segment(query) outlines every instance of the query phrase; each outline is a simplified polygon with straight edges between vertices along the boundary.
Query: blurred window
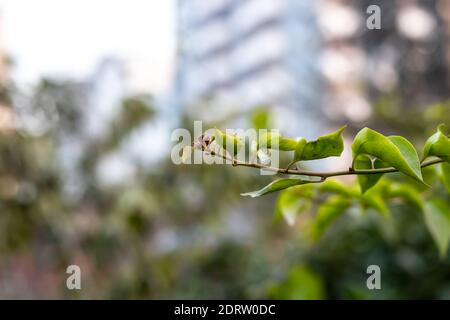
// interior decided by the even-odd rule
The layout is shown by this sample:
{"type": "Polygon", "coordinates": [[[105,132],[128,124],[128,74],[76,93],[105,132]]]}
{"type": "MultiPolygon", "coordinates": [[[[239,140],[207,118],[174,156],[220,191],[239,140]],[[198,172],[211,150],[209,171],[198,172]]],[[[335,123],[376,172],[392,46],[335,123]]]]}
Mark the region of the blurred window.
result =
{"type": "Polygon", "coordinates": [[[200,22],[200,21],[205,19],[209,15],[214,14],[215,11],[219,10],[227,5],[230,1],[228,0],[190,0],[191,4],[191,10],[194,14],[194,19],[196,22],[200,22]]]}
{"type": "Polygon", "coordinates": [[[244,32],[250,29],[262,21],[267,20],[280,15],[283,7],[284,1],[274,0],[248,0],[238,7],[232,17],[232,23],[233,27],[240,32],[244,32]]]}
{"type": "Polygon", "coordinates": [[[233,67],[235,72],[242,72],[250,66],[256,65],[268,60],[280,58],[284,55],[286,47],[285,39],[280,30],[274,29],[262,32],[258,34],[237,46],[235,50],[234,49],[231,56],[233,67]]]}
{"type": "Polygon", "coordinates": [[[239,89],[241,101],[245,101],[245,104],[252,105],[271,103],[275,102],[288,94],[290,89],[291,79],[284,69],[279,66],[272,66],[252,77],[250,77],[245,80],[239,85],[239,89]]]}
{"type": "Polygon", "coordinates": [[[229,31],[221,19],[217,21],[206,26],[192,31],[192,33],[188,39],[186,40],[186,44],[189,48],[191,52],[198,56],[223,45],[227,43],[230,39],[230,35],[229,31]]]}

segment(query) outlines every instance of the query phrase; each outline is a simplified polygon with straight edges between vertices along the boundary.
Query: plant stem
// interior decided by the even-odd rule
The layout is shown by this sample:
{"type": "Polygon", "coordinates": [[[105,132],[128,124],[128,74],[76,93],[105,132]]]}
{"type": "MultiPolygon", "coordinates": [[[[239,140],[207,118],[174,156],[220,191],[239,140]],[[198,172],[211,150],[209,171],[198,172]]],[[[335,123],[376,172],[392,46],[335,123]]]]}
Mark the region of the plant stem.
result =
{"type": "MultiPolygon", "coordinates": [[[[230,158],[225,155],[216,154],[216,153],[212,151],[208,153],[212,156],[217,156],[222,158],[230,162],[234,166],[239,166],[256,168],[274,172],[281,174],[298,175],[312,176],[317,177],[321,177],[322,181],[330,177],[338,176],[351,175],[357,175],[378,174],[398,172],[398,170],[394,168],[366,169],[360,170],[352,169],[340,171],[328,172],[312,172],[293,169],[278,168],[256,163],[250,163],[230,158]]],[[[421,163],[421,168],[427,167],[433,165],[444,162],[440,159],[433,159],[421,163]]]]}

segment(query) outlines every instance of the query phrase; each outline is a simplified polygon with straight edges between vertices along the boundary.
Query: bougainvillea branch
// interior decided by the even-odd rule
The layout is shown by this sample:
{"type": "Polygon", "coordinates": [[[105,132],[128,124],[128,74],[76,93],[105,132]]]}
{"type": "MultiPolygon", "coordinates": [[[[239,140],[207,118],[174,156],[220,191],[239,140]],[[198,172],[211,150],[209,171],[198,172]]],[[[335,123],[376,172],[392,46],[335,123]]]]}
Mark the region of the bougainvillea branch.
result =
{"type": "Polygon", "coordinates": [[[406,138],[399,136],[385,136],[369,128],[364,128],[357,133],[352,144],[352,161],[350,167],[346,170],[323,172],[303,170],[298,168],[299,162],[340,156],[344,148],[342,133],[345,127],[312,141],[301,138],[287,138],[276,132],[262,132],[255,136],[242,138],[235,134],[226,134],[216,129],[213,135],[203,134],[193,145],[183,148],[183,160],[189,160],[193,150],[200,150],[214,159],[235,166],[248,167],[286,176],[275,180],[258,190],[240,194],[254,198],[281,191],[276,204],[276,215],[284,217],[288,224],[293,224],[296,215],[314,206],[314,197],[322,196],[324,200],[320,205],[311,229],[311,234],[314,239],[320,238],[330,224],[346,211],[356,207],[373,209],[386,217],[390,215],[387,203],[389,199],[400,198],[419,209],[424,215],[426,224],[438,247],[440,256],[444,257],[450,244],[450,216],[449,195],[442,196],[441,192],[421,192],[426,189],[419,186],[434,187],[439,180],[450,193],[450,139],[443,126],[439,126],[437,131],[426,141],[420,159],[417,151],[406,138]],[[278,167],[278,151],[289,151],[293,154],[286,168],[278,167]],[[329,177],[356,175],[359,188],[351,183],[347,185],[329,177]],[[432,174],[440,179],[429,179],[425,182],[422,175],[423,168],[440,164],[438,170],[432,170],[432,174]],[[381,179],[384,174],[399,172],[409,179],[401,180],[381,179]],[[245,150],[249,150],[249,159],[244,157],[245,150]],[[246,148],[244,142],[250,140],[246,148]]]}
{"type": "Polygon", "coordinates": [[[445,134],[445,129],[442,124],[433,135],[426,141],[420,161],[417,151],[407,139],[401,136],[385,136],[369,128],[364,128],[357,133],[352,144],[352,162],[348,170],[326,172],[306,171],[293,166],[302,161],[317,160],[341,155],[344,149],[342,133],[345,126],[332,133],[322,136],[310,142],[303,138],[287,138],[276,132],[266,130],[251,141],[249,146],[250,154],[257,155],[247,162],[240,157],[245,146],[244,139],[235,134],[224,133],[215,128],[212,135],[203,134],[192,146],[188,146],[183,154],[185,158],[190,156],[192,149],[196,149],[206,153],[213,157],[219,157],[224,159],[226,163],[236,166],[250,167],[278,174],[296,176],[291,178],[280,179],[263,188],[257,196],[285,189],[296,185],[322,182],[331,177],[351,175],[357,175],[360,188],[363,193],[375,186],[383,174],[399,172],[423,185],[428,186],[423,180],[422,173],[422,168],[441,163],[446,169],[446,163],[450,162],[450,138],[445,134]],[[274,164],[268,155],[274,153],[271,151],[293,151],[293,156],[286,168],[281,168],[274,164]]]}
{"type": "MultiPolygon", "coordinates": [[[[269,166],[264,164],[247,162],[242,161],[226,156],[227,155],[218,154],[213,151],[205,151],[205,153],[212,156],[216,156],[222,158],[230,163],[231,165],[236,166],[249,167],[258,169],[262,169],[280,174],[295,175],[309,176],[314,177],[320,177],[322,181],[328,178],[338,176],[353,175],[381,174],[399,172],[399,170],[393,167],[376,169],[354,169],[350,168],[347,170],[324,172],[307,171],[295,169],[287,169],[269,166]]],[[[421,164],[421,168],[423,168],[444,162],[443,160],[439,159],[434,159],[430,160],[424,161],[421,164]]]]}

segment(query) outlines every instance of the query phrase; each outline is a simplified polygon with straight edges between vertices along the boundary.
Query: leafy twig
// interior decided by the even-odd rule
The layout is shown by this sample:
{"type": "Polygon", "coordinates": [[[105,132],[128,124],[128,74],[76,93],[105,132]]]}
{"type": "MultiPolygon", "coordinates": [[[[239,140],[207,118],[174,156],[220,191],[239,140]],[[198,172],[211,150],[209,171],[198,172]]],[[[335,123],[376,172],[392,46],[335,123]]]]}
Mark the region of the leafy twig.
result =
{"type": "MultiPolygon", "coordinates": [[[[298,175],[311,176],[316,177],[320,177],[322,181],[328,178],[336,176],[355,175],[359,175],[378,174],[398,172],[400,171],[396,169],[391,167],[390,168],[370,169],[352,169],[340,171],[326,172],[313,172],[294,169],[290,169],[280,168],[264,165],[263,164],[246,162],[231,158],[226,155],[217,154],[213,151],[208,152],[211,156],[215,156],[220,157],[228,161],[234,166],[239,166],[255,168],[275,172],[279,174],[298,175]]],[[[444,162],[440,159],[433,159],[421,163],[421,168],[427,167],[433,165],[444,162]]]]}

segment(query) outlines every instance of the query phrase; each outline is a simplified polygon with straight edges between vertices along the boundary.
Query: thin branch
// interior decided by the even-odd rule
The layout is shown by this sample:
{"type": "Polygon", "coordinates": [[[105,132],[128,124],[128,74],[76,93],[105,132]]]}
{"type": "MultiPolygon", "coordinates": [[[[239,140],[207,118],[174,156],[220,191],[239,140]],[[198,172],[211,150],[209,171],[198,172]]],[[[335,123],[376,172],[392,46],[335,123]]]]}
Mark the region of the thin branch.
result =
{"type": "MultiPolygon", "coordinates": [[[[252,163],[246,162],[231,158],[226,155],[217,154],[213,151],[206,152],[212,156],[221,157],[230,163],[234,166],[238,166],[249,167],[275,172],[280,174],[299,175],[318,177],[320,177],[322,181],[330,177],[349,175],[357,175],[378,174],[391,173],[396,172],[400,172],[395,168],[367,169],[358,170],[356,169],[352,169],[340,171],[328,172],[313,172],[294,169],[290,169],[280,168],[269,166],[257,163],[252,163]]],[[[421,168],[423,168],[443,162],[443,160],[439,159],[433,159],[421,163],[421,168]]]]}

